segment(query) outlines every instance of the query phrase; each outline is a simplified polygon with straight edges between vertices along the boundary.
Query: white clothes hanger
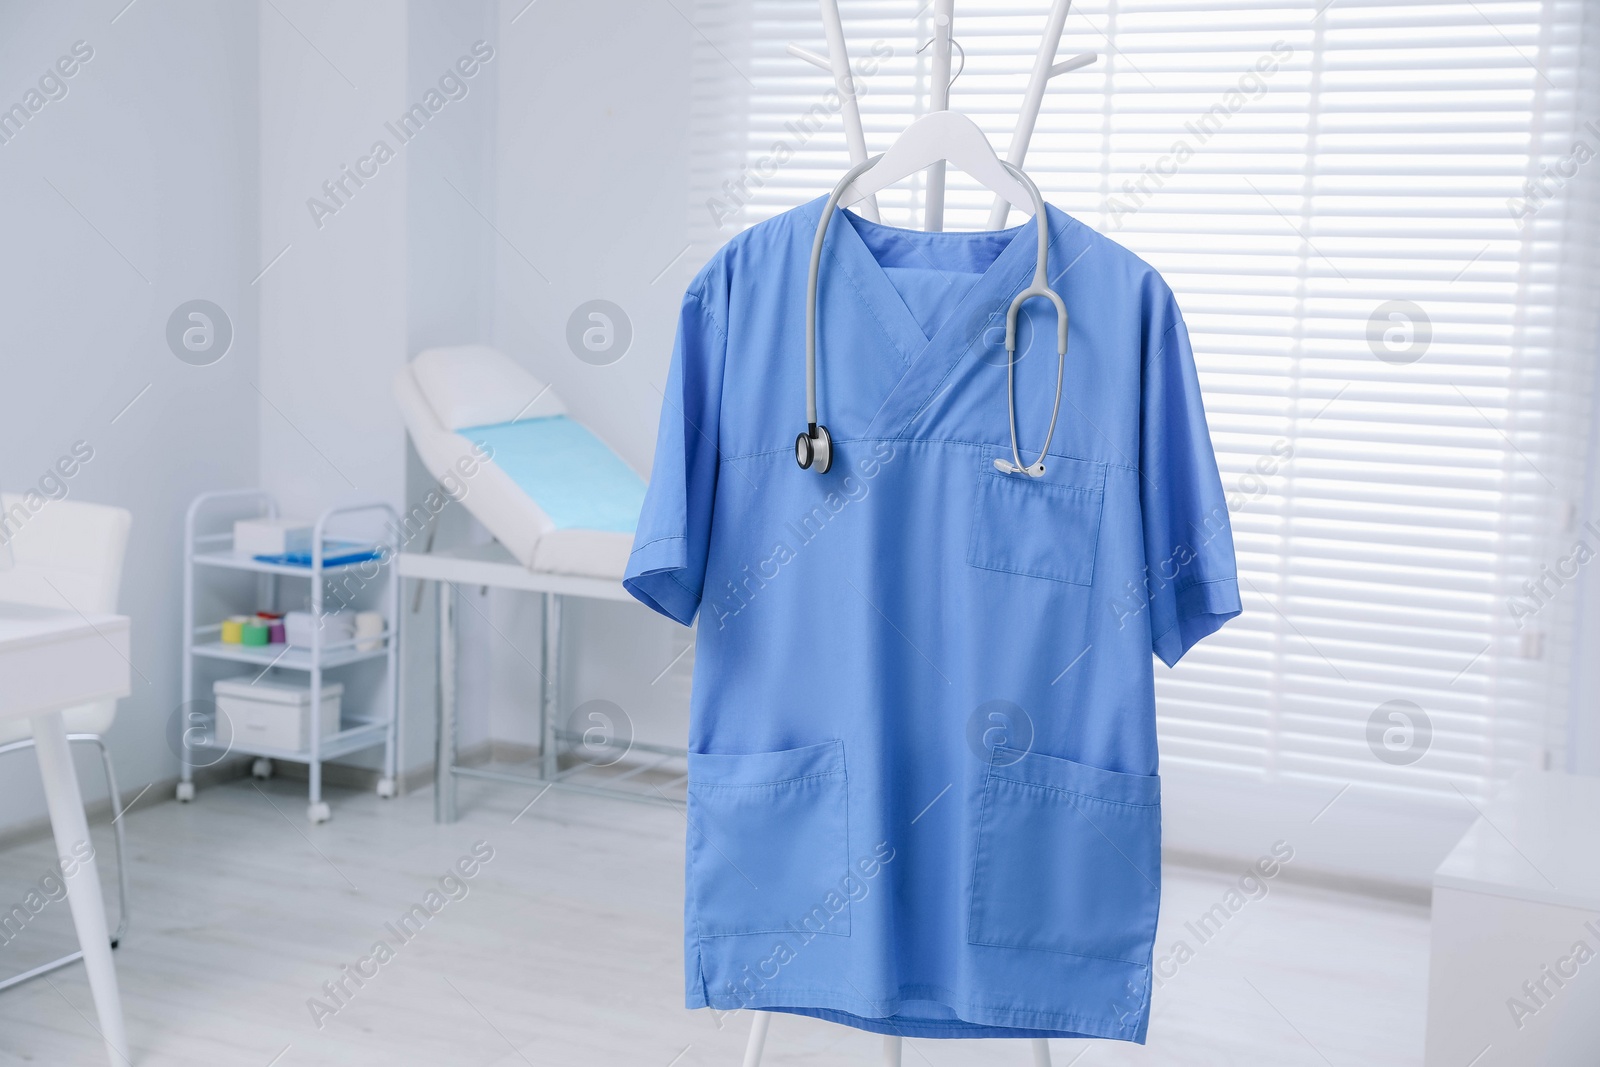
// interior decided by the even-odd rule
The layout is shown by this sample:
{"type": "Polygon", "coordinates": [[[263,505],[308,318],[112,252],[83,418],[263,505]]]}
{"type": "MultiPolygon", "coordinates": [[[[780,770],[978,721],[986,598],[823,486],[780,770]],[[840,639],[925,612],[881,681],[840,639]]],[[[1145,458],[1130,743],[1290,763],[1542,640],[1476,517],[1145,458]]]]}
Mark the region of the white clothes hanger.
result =
{"type": "Polygon", "coordinates": [[[1025,186],[1008,171],[987,138],[973,120],[961,113],[944,110],[932,112],[912,122],[875,164],[847,187],[839,202],[846,206],[868,197],[937,163],[947,162],[961,170],[1006,201],[1027,211],[1033,208],[1031,195],[1025,186]]]}

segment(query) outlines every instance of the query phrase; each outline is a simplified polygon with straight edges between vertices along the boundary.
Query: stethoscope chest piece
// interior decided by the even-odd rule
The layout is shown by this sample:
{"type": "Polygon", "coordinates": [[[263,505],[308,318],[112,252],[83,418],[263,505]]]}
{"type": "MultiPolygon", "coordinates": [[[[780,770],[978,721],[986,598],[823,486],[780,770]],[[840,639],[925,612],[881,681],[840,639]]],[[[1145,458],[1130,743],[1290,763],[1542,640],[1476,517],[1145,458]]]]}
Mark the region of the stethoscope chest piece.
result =
{"type": "Polygon", "coordinates": [[[833,459],[831,437],[826,427],[818,424],[810,424],[807,431],[796,436],[796,460],[801,469],[814,469],[819,473],[825,474],[830,470],[833,459]]]}

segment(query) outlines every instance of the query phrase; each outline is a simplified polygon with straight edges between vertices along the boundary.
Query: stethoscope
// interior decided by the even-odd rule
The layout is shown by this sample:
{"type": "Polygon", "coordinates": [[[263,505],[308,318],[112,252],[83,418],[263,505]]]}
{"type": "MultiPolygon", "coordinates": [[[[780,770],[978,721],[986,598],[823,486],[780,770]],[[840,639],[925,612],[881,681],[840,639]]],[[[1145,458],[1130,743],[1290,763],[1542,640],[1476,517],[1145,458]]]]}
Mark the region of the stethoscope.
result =
{"type": "MultiPolygon", "coordinates": [[[[1030,191],[1038,233],[1036,268],[1031,284],[1012,300],[1006,319],[1007,387],[1012,459],[995,458],[994,467],[1004,473],[1022,473],[1036,478],[1045,474],[1044,460],[1056,425],[1061,400],[1068,332],[1068,317],[1063,301],[1048,285],[1048,228],[1043,199],[1035,183],[1021,170],[1003,159],[1000,163],[1030,191]],[[1014,387],[1016,326],[1019,309],[1031,297],[1046,297],[1056,308],[1058,337],[1058,372],[1052,418],[1037,459],[1031,466],[1023,463],[1018,444],[1014,387]]],[[[836,185],[822,212],[815,235],[810,259],[806,305],[806,410],[807,430],[797,436],[795,447],[798,466],[826,474],[832,466],[833,450],[830,432],[818,420],[816,390],[816,343],[818,276],[825,235],[840,200],[851,183],[880,160],[881,154],[854,166],[836,185]]]]}

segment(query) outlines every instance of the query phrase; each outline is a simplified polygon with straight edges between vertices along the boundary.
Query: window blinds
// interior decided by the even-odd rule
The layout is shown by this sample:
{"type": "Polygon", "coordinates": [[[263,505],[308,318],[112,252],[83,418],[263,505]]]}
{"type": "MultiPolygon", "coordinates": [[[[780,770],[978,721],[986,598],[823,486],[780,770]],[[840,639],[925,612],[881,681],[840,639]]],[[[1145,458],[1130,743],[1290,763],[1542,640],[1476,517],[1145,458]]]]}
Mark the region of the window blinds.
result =
{"type": "MultiPolygon", "coordinates": [[[[1580,509],[1579,488],[1595,327],[1592,163],[1600,147],[1600,113],[1579,58],[1593,33],[1580,0],[1456,3],[1353,0],[1078,0],[1057,57],[1097,50],[1100,62],[1052,82],[1025,164],[1050,201],[1150,261],[1174,288],[1189,324],[1233,521],[1246,612],[1157,682],[1164,774],[1257,809],[1285,790],[1329,799],[1356,788],[1393,809],[1467,807],[1519,767],[1561,761],[1577,557],[1600,552],[1600,524],[1580,509]]],[[[705,255],[742,228],[826,192],[848,164],[837,102],[826,74],[785,53],[789,42],[824,51],[814,0],[703,1],[697,8],[692,228],[705,255]]],[[[933,5],[843,0],[869,151],[880,151],[928,104],[933,5]]],[[[972,116],[1005,152],[1049,5],[959,0],[952,106],[972,116]]],[[[946,229],[983,228],[992,197],[953,171],[947,192],[946,229]]],[[[917,227],[923,206],[920,180],[880,193],[884,222],[917,227]]]]}

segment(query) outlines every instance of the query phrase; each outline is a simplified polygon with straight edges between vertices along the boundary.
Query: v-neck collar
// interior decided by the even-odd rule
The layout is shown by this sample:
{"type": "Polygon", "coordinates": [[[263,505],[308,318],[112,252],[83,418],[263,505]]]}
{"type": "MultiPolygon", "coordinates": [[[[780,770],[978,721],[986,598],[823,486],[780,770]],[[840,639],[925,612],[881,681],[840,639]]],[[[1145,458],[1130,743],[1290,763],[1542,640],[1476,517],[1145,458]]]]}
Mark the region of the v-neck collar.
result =
{"type": "MultiPolygon", "coordinates": [[[[907,364],[914,365],[934,349],[956,343],[963,348],[974,338],[961,336],[962,325],[971,323],[970,308],[978,306],[992,289],[1010,289],[1012,296],[1031,275],[1036,238],[1033,220],[1003,231],[949,232],[948,240],[991,238],[1009,233],[1009,241],[992,262],[981,272],[960,271],[967,276],[977,272],[976,282],[932,331],[927,334],[861,235],[859,226],[903,233],[913,238],[925,236],[924,231],[913,231],[872,222],[841,208],[829,227],[828,242],[837,265],[849,276],[868,308],[907,364]]],[[[942,265],[929,258],[929,268],[942,272],[942,265]]]]}
{"type": "MultiPolygon", "coordinates": [[[[834,219],[826,239],[835,264],[848,275],[868,310],[905,361],[905,370],[880,406],[863,437],[902,437],[943,387],[951,375],[992,326],[1003,324],[1012,299],[1031,281],[1036,261],[1038,220],[1033,218],[1006,231],[951,232],[952,240],[960,236],[976,238],[1010,232],[1010,240],[930,336],[926,334],[859,233],[852,219],[834,219]]],[[[1049,235],[1049,272],[1053,288],[1076,248],[1085,239],[1080,223],[1046,204],[1049,235]]],[[[815,215],[819,216],[826,199],[819,199],[815,215]]],[[[866,227],[882,225],[860,220],[866,227]]]]}

